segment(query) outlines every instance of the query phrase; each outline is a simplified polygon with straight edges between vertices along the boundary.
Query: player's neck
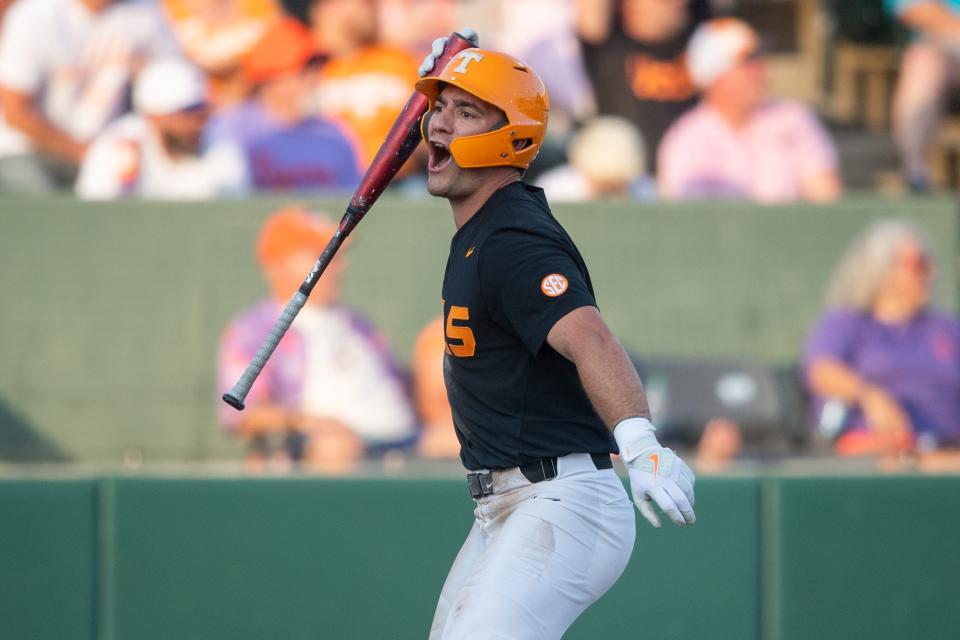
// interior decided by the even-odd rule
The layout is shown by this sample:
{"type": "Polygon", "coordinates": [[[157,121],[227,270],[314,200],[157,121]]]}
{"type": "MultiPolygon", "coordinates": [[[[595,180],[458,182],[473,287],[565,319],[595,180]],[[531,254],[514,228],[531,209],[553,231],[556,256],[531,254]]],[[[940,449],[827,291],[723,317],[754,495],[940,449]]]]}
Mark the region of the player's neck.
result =
{"type": "Polygon", "coordinates": [[[514,171],[509,171],[484,182],[475,190],[468,195],[449,198],[456,227],[458,230],[471,219],[497,190],[521,179],[521,173],[514,171]]]}

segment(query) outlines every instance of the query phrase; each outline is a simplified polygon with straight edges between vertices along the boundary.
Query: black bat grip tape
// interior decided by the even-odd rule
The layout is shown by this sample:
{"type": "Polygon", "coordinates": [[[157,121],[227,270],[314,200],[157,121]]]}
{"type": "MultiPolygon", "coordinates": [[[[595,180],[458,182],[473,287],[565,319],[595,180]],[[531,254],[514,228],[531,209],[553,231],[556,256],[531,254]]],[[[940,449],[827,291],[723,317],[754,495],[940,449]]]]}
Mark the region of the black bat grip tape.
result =
{"type": "Polygon", "coordinates": [[[289,302],[255,355],[237,382],[230,391],[222,396],[223,401],[237,410],[243,410],[245,406],[244,401],[252,386],[275,349],[295,318],[306,302],[307,296],[298,290],[289,302]]]}

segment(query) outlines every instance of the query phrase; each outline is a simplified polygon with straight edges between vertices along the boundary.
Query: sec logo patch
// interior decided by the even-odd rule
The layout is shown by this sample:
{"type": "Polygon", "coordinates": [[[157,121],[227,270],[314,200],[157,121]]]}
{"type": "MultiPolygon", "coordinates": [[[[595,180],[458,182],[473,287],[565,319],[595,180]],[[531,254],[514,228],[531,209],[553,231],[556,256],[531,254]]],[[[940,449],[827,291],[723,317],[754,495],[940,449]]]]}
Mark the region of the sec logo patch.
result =
{"type": "Polygon", "coordinates": [[[546,276],[541,283],[541,290],[547,297],[556,297],[561,295],[568,289],[568,281],[563,275],[556,273],[546,276]]]}

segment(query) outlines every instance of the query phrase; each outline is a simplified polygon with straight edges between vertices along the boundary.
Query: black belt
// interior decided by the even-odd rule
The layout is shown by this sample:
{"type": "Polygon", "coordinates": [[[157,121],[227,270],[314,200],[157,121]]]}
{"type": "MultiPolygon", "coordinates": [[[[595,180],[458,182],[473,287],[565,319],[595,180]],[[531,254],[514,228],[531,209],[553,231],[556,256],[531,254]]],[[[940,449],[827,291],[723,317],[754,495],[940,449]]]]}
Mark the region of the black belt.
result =
{"type": "MultiPolygon", "coordinates": [[[[529,482],[534,483],[553,479],[558,475],[557,464],[557,457],[544,457],[519,466],[519,470],[529,482]]],[[[493,472],[489,471],[467,473],[467,482],[469,491],[472,498],[476,499],[493,493],[493,472]]],[[[609,454],[590,454],[591,460],[597,470],[611,469],[613,465],[609,454]]]]}

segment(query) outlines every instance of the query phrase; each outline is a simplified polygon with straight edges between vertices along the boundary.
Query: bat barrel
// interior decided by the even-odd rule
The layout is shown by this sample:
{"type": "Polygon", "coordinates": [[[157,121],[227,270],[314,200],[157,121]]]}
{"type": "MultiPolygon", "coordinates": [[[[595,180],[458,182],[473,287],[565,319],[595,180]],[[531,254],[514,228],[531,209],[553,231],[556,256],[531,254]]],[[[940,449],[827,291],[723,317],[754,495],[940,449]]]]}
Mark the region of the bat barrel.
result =
{"type": "MultiPolygon", "coordinates": [[[[238,410],[244,410],[244,400],[264,366],[344,240],[361,220],[420,142],[421,138],[419,123],[428,106],[426,96],[414,91],[356,190],[338,228],[311,270],[250,363],[230,392],[224,394],[222,398],[225,403],[238,410]]],[[[450,37],[442,55],[435,62],[435,68],[442,68],[456,53],[474,45],[455,32],[450,37]]]]}

